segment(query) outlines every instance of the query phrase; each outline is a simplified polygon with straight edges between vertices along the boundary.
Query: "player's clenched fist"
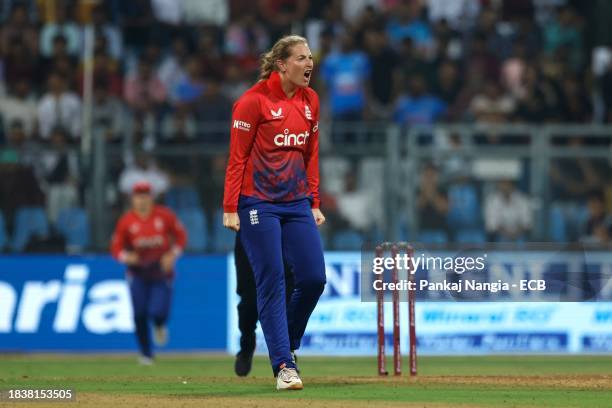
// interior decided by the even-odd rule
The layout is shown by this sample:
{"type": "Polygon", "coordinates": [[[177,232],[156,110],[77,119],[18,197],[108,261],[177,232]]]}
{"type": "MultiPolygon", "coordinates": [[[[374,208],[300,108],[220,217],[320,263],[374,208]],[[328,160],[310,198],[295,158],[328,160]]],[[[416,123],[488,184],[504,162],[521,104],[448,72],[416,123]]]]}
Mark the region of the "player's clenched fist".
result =
{"type": "Polygon", "coordinates": [[[318,208],[314,208],[313,210],[312,208],[312,213],[315,220],[317,226],[318,226],[322,225],[325,221],[326,220],[325,217],[322,212],[318,208]]]}
{"type": "Polygon", "coordinates": [[[233,212],[235,213],[224,213],[223,218],[223,223],[224,227],[231,229],[237,232],[239,231],[240,227],[240,221],[237,213],[233,212]]]}

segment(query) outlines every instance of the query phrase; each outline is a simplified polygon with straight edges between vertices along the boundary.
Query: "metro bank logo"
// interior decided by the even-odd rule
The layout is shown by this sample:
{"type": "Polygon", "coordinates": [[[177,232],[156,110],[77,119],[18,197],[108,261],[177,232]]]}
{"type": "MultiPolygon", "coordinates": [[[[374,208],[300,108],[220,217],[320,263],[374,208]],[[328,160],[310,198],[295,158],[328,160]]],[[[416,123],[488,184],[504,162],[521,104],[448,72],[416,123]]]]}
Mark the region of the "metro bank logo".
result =
{"type": "Polygon", "coordinates": [[[251,124],[245,121],[239,120],[234,120],[233,123],[233,128],[244,131],[250,131],[251,127],[251,124]]]}

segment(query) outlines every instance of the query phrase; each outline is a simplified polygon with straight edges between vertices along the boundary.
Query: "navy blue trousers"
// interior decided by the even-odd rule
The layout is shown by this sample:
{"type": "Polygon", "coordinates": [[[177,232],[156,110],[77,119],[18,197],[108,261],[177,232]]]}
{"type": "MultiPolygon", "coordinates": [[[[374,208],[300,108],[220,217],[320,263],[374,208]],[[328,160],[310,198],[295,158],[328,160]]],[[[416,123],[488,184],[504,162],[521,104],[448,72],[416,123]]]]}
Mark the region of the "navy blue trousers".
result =
{"type": "Polygon", "coordinates": [[[317,303],[326,282],[323,252],[320,235],[312,214],[309,200],[305,199],[284,203],[250,202],[241,198],[238,214],[240,219],[240,236],[254,273],[257,293],[257,307],[260,321],[269,352],[272,368],[275,374],[282,364],[293,368],[290,351],[299,348],[309,318],[317,303]],[[285,299],[285,280],[283,258],[294,273],[294,287],[287,307],[285,299]]]}
{"type": "Polygon", "coordinates": [[[130,276],[128,279],[132,303],[136,335],[141,354],[148,357],[152,357],[153,353],[151,343],[149,323],[152,321],[157,326],[165,325],[169,316],[172,294],[172,280],[148,280],[135,276],[130,276]]]}

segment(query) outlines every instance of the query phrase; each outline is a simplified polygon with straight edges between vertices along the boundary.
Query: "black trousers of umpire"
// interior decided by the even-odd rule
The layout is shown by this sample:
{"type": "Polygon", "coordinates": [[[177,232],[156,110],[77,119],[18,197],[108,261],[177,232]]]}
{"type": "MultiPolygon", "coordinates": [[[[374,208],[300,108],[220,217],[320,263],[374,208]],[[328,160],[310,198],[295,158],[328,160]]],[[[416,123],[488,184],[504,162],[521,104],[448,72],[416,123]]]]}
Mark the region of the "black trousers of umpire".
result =
{"type": "MultiPolygon", "coordinates": [[[[236,292],[241,299],[237,307],[238,313],[238,325],[241,333],[240,344],[240,353],[252,354],[256,346],[256,337],[255,332],[258,319],[256,287],[254,274],[243,246],[241,242],[239,234],[236,234],[234,253],[235,264],[237,280],[237,287],[236,292]]],[[[294,283],[294,278],[289,266],[285,263],[284,268],[285,274],[286,304],[288,305],[293,291],[294,283]]]]}

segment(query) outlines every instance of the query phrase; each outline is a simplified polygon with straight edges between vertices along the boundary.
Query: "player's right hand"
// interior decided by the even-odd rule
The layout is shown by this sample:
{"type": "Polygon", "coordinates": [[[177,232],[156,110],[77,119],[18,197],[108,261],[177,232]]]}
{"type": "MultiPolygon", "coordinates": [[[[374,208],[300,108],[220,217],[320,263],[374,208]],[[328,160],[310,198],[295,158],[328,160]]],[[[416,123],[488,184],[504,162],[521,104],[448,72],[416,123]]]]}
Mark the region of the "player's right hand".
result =
{"type": "Polygon", "coordinates": [[[130,265],[136,265],[140,262],[139,257],[137,253],[133,251],[127,251],[123,257],[123,260],[125,264],[130,265]]]}
{"type": "Polygon", "coordinates": [[[231,229],[237,232],[239,231],[240,227],[240,222],[239,218],[238,213],[234,212],[235,213],[224,213],[223,216],[223,223],[224,227],[231,229]]]}

